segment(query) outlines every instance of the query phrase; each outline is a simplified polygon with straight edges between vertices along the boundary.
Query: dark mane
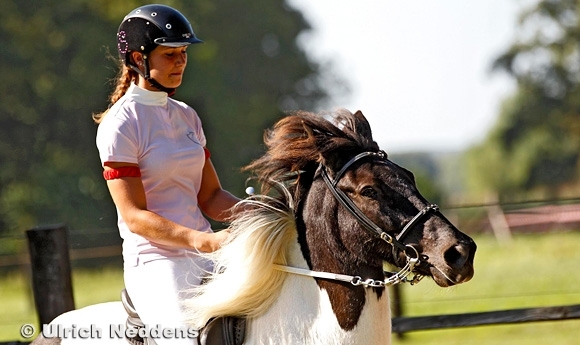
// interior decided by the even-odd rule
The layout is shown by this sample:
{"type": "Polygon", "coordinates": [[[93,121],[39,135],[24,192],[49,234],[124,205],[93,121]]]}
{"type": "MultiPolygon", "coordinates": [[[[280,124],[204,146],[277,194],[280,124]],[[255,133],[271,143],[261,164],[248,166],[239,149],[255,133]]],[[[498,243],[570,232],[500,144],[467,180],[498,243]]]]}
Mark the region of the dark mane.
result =
{"type": "MultiPolygon", "coordinates": [[[[273,129],[266,131],[264,141],[267,148],[266,154],[245,167],[245,171],[253,171],[267,191],[270,181],[285,182],[311,182],[316,170],[321,163],[332,169],[341,164],[343,160],[363,151],[379,151],[378,145],[373,141],[371,129],[369,123],[360,111],[354,114],[344,109],[331,114],[315,114],[304,111],[298,111],[287,116],[278,122],[273,129]],[[327,118],[331,117],[332,121],[327,118]]],[[[298,199],[297,191],[292,191],[298,199]]]]}

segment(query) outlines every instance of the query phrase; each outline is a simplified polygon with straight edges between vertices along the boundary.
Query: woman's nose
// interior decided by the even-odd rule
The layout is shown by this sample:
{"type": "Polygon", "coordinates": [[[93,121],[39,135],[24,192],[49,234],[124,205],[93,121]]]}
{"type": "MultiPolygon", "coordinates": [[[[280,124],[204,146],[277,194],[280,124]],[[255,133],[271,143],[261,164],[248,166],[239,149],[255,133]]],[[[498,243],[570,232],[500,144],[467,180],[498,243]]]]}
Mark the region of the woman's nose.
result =
{"type": "Polygon", "coordinates": [[[180,53],[178,56],[177,61],[177,65],[182,65],[186,63],[187,61],[187,54],[185,53],[180,53]]]}

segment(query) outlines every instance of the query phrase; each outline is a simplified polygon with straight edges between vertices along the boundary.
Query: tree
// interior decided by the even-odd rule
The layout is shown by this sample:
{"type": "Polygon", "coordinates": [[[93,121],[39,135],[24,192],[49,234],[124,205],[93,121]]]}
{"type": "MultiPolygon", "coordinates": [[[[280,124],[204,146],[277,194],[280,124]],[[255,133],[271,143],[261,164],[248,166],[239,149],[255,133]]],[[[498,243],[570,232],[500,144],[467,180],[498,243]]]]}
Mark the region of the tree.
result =
{"type": "Polygon", "coordinates": [[[0,85],[0,209],[2,230],[23,230],[41,222],[68,222],[74,224],[88,225],[90,220],[97,224],[99,215],[105,214],[105,191],[99,180],[99,163],[95,162],[94,127],[90,120],[90,113],[102,106],[107,92],[102,86],[107,72],[102,48],[106,43],[107,32],[103,32],[102,28],[111,26],[109,22],[92,12],[87,2],[75,1],[62,2],[57,6],[47,1],[24,1],[0,1],[0,36],[2,47],[0,65],[3,81],[0,85]]]}
{"type": "MultiPolygon", "coordinates": [[[[58,2],[31,0],[2,0],[0,4],[0,74],[2,78],[0,85],[0,168],[0,232],[20,231],[41,223],[66,222],[72,229],[115,226],[116,216],[103,179],[94,140],[96,128],[90,114],[107,109],[107,95],[113,88],[107,81],[113,79],[117,71],[115,39],[117,28],[125,14],[146,1],[86,0],[63,0],[58,2]]],[[[262,152],[262,135],[264,128],[274,122],[284,111],[299,108],[310,109],[328,95],[320,81],[318,65],[309,60],[296,44],[296,37],[309,26],[300,13],[287,6],[283,0],[230,1],[220,0],[158,1],[176,7],[189,18],[197,35],[206,42],[190,48],[186,79],[175,96],[196,108],[203,121],[214,163],[225,187],[240,195],[244,189],[244,178],[238,169],[262,152]]]]}
{"type": "Polygon", "coordinates": [[[494,61],[495,71],[505,71],[517,81],[517,92],[504,102],[499,119],[483,143],[470,149],[466,155],[466,161],[473,189],[480,191],[497,193],[503,200],[532,195],[544,197],[562,195],[561,185],[565,184],[577,186],[566,192],[580,192],[580,160],[580,6],[577,0],[544,0],[522,13],[520,21],[520,39],[494,61]]]}

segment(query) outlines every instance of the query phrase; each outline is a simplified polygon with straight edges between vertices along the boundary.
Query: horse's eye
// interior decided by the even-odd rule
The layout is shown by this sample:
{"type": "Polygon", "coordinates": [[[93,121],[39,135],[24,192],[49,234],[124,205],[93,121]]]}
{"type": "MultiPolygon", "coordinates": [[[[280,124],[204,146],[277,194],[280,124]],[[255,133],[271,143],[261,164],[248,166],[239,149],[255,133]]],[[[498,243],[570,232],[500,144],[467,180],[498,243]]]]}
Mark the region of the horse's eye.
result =
{"type": "Polygon", "coordinates": [[[376,190],[372,187],[371,186],[367,186],[363,188],[362,189],[360,193],[362,196],[373,199],[376,199],[377,195],[377,194],[376,190]]]}

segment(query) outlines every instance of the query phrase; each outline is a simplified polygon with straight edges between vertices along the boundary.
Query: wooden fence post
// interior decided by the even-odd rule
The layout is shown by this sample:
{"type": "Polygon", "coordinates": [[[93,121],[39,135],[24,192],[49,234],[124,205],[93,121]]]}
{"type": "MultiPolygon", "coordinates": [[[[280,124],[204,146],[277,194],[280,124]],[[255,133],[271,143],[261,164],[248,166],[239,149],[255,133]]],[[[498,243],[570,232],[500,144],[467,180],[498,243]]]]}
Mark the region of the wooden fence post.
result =
{"type": "MultiPolygon", "coordinates": [[[[393,293],[391,301],[392,305],[393,315],[394,318],[402,318],[404,313],[403,306],[403,297],[400,284],[395,284],[397,285],[393,285],[392,290],[393,293]]],[[[397,338],[401,340],[404,339],[405,335],[403,332],[396,332],[397,338]]]]}
{"type": "Polygon", "coordinates": [[[513,240],[511,231],[508,223],[504,213],[502,209],[499,205],[487,206],[488,218],[492,229],[496,238],[501,245],[511,243],[513,240]]]}
{"type": "Polygon", "coordinates": [[[33,228],[26,231],[29,247],[31,265],[33,289],[35,304],[38,315],[41,329],[43,324],[48,324],[57,316],[63,313],[74,309],[74,302],[72,288],[72,283],[70,261],[68,251],[68,244],[66,226],[59,224],[33,228]]]}

